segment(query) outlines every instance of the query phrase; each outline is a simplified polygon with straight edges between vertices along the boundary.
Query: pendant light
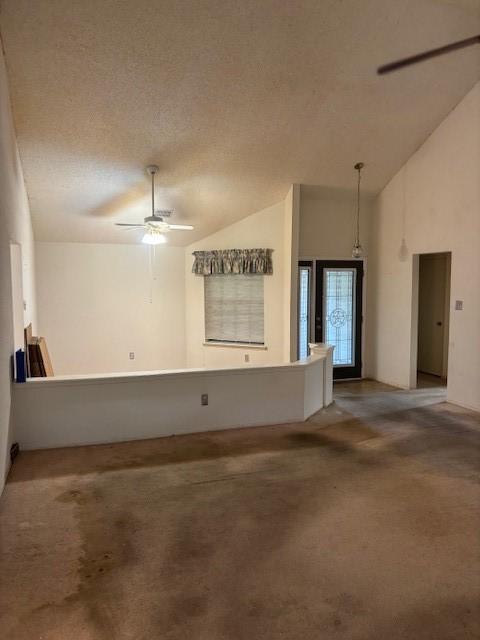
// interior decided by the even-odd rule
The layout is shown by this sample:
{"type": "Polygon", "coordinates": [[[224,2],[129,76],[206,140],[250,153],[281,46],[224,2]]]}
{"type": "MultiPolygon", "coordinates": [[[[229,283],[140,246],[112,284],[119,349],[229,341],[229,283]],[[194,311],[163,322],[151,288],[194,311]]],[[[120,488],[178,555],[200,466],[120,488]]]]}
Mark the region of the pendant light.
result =
{"type": "Polygon", "coordinates": [[[357,199],[356,222],[356,232],[354,245],[352,251],[352,258],[358,259],[362,257],[364,253],[363,249],[360,243],[360,193],[361,171],[364,166],[364,162],[360,162],[354,165],[354,169],[358,172],[357,191],[357,199]]]}

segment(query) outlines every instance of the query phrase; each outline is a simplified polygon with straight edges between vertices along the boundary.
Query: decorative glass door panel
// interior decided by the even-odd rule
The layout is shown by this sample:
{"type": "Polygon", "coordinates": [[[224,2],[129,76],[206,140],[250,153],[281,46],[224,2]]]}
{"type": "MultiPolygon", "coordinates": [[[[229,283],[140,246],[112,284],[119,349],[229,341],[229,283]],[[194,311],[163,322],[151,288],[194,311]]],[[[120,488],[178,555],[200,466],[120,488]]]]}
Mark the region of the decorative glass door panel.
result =
{"type": "Polygon", "coordinates": [[[324,269],[324,285],[323,289],[324,301],[323,308],[324,316],[323,320],[324,334],[323,342],[334,346],[333,361],[333,366],[353,366],[355,353],[354,345],[355,331],[355,279],[356,273],[354,269],[329,269],[324,269]]]}
{"type": "Polygon", "coordinates": [[[299,267],[298,298],[298,359],[303,359],[308,357],[309,353],[310,331],[310,303],[311,275],[312,268],[310,264],[306,263],[300,263],[299,267]]]}
{"type": "Polygon", "coordinates": [[[316,307],[315,338],[316,342],[324,342],[334,347],[333,357],[334,373],[334,378],[361,378],[361,340],[363,263],[358,261],[316,261],[316,307]]]}

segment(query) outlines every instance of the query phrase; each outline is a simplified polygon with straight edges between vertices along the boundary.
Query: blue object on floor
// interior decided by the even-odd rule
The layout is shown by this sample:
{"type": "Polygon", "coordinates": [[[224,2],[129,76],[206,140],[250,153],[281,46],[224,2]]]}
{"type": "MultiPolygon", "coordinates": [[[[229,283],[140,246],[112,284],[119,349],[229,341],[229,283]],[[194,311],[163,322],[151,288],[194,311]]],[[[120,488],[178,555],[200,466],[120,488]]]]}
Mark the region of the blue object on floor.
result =
{"type": "Polygon", "coordinates": [[[15,359],[16,381],[18,383],[22,383],[26,382],[26,374],[25,357],[25,353],[22,349],[18,349],[15,354],[15,359]]]}

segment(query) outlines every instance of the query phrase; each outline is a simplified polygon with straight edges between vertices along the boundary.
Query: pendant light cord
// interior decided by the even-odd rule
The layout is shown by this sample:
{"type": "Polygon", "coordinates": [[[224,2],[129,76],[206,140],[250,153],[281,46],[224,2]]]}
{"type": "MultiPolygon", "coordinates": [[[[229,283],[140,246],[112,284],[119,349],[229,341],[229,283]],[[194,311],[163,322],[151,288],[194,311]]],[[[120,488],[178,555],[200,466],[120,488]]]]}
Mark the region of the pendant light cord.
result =
{"type": "Polygon", "coordinates": [[[356,243],[358,246],[360,239],[360,191],[361,171],[361,167],[358,167],[357,171],[358,171],[357,194],[357,204],[356,239],[356,243]]]}

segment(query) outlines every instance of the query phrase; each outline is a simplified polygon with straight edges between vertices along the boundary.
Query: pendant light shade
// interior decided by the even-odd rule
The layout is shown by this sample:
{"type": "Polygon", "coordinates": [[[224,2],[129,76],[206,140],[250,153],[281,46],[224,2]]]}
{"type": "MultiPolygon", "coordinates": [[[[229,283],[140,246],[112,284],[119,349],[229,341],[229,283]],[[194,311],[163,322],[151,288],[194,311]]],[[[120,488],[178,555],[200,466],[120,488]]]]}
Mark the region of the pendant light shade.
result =
{"type": "Polygon", "coordinates": [[[357,189],[357,198],[356,221],[356,227],[355,240],[354,245],[352,251],[352,257],[356,259],[363,257],[364,253],[363,249],[360,242],[360,193],[361,171],[364,166],[364,163],[360,162],[354,165],[354,169],[358,172],[357,189]]]}
{"type": "Polygon", "coordinates": [[[363,257],[363,249],[361,245],[356,243],[355,244],[352,250],[352,257],[356,259],[363,257]]]}

